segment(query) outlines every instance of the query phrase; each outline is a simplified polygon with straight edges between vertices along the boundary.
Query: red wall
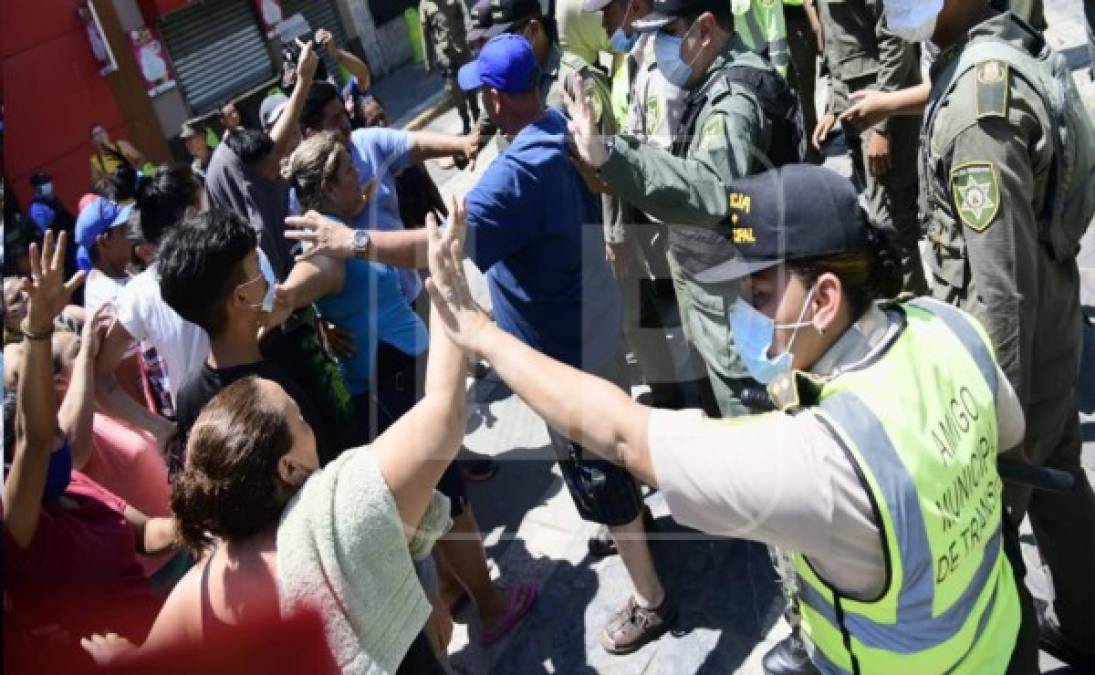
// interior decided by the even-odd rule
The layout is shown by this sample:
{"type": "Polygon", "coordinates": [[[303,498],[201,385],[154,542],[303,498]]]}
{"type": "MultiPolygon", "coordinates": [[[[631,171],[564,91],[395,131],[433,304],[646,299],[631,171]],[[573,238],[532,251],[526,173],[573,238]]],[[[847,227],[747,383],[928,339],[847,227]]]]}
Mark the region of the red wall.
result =
{"type": "Polygon", "coordinates": [[[4,173],[25,210],[32,192],[27,178],[40,167],[53,175],[55,190],[74,213],[79,196],[88,191],[90,176],[89,161],[92,150],[88,131],[93,123],[103,123],[113,138],[128,137],[123,126],[123,117],[108,83],[99,73],[83,28],[76,14],[77,0],[2,0],[4,7],[0,31],[0,75],[5,95],[5,130],[4,173]]]}

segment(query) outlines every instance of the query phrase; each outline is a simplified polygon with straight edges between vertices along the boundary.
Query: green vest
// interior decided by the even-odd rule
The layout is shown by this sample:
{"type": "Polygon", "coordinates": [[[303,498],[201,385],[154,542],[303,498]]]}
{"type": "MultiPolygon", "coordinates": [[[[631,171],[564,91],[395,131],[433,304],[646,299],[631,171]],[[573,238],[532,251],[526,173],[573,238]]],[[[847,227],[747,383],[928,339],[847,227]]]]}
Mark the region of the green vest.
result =
{"type": "Polygon", "coordinates": [[[790,56],[783,5],[779,0],[731,0],[735,31],[750,50],[766,55],[776,69],[782,76],[786,77],[790,56]]]}
{"type": "Polygon", "coordinates": [[[868,492],[881,531],[887,579],[879,597],[869,601],[852,600],[820,579],[804,556],[795,555],[794,564],[801,581],[802,627],[809,640],[813,662],[825,673],[1003,673],[1007,668],[1018,632],[1020,613],[1012,569],[1001,547],[1002,483],[996,468],[998,436],[995,401],[998,370],[988,338],[975,320],[952,306],[925,298],[901,305],[907,324],[891,346],[871,365],[838,375],[821,388],[818,405],[811,409],[842,446],[868,492]]]}

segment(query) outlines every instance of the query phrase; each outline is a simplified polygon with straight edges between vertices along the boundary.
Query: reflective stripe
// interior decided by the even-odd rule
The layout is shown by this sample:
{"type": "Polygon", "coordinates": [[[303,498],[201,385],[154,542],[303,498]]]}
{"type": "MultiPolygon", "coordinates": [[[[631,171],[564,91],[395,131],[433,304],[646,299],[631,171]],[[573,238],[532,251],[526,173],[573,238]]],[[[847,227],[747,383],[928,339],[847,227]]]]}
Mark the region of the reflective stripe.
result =
{"type": "Polygon", "coordinates": [[[998,369],[993,355],[983,337],[970,322],[968,316],[949,304],[926,298],[918,298],[907,303],[938,318],[957,336],[962,344],[967,348],[988,386],[995,402],[998,389],[998,369]]]}
{"type": "MultiPolygon", "coordinates": [[[[825,399],[820,406],[821,411],[844,431],[856,447],[870,450],[859,454],[877,483],[891,515],[903,574],[895,624],[879,623],[860,614],[845,613],[845,627],[864,645],[904,654],[926,650],[947,640],[963,627],[996,564],[1000,549],[1000,529],[996,530],[986,545],[980,565],[961,596],[938,617],[933,617],[934,581],[931,566],[931,550],[914,482],[876,415],[858,396],[850,392],[843,392],[825,399]]],[[[839,626],[833,605],[807,582],[802,585],[802,599],[833,625],[839,626]]]]}

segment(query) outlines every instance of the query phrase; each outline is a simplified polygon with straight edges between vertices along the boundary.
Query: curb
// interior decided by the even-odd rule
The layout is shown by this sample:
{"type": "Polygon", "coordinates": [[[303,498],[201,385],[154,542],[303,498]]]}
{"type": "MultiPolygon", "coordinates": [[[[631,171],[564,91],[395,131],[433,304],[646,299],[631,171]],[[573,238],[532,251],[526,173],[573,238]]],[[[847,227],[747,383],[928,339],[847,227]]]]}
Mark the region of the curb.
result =
{"type": "Polygon", "coordinates": [[[433,101],[428,101],[425,108],[416,114],[407,122],[401,127],[407,131],[416,131],[422,129],[438,117],[454,107],[450,97],[442,92],[434,96],[439,100],[433,101]]]}

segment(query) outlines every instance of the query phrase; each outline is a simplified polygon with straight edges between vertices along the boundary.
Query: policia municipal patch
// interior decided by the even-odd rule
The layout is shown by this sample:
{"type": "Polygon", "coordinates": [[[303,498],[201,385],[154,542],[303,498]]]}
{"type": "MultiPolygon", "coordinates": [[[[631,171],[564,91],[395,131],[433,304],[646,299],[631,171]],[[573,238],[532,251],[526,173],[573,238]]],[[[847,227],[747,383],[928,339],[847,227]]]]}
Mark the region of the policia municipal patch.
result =
{"type": "Polygon", "coordinates": [[[983,232],[993,223],[998,213],[1001,201],[998,175],[995,165],[989,162],[968,162],[953,168],[950,175],[950,188],[958,217],[968,227],[977,232],[983,232]]]}

